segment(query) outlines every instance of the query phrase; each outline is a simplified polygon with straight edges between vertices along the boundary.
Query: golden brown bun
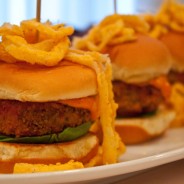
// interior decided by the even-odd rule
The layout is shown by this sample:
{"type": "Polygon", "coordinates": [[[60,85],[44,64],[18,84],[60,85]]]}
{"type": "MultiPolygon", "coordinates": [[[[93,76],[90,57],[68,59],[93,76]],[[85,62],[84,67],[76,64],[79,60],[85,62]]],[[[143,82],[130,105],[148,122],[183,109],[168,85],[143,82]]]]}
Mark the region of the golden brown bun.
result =
{"type": "Polygon", "coordinates": [[[89,134],[85,136],[74,141],[64,143],[52,144],[26,144],[6,143],[0,142],[0,150],[4,150],[0,152],[0,173],[10,173],[13,171],[13,167],[15,163],[30,163],[55,164],[58,162],[62,163],[66,163],[67,161],[72,160],[79,161],[85,164],[86,163],[94,157],[97,153],[99,144],[98,140],[96,136],[92,134],[89,134]]]}
{"type": "Polygon", "coordinates": [[[97,81],[95,72],[91,69],[84,66],[65,61],[63,61],[58,65],[53,67],[35,66],[27,64],[11,64],[0,62],[0,99],[13,99],[21,101],[31,101],[38,102],[51,101],[55,101],[63,99],[68,99],[79,98],[94,95],[97,93],[97,81]]]}
{"type": "Polygon", "coordinates": [[[184,70],[184,50],[183,52],[184,44],[184,33],[172,32],[172,31],[165,34],[163,35],[160,40],[167,46],[170,51],[173,58],[173,64],[172,68],[174,71],[183,72],[184,70]]]}
{"type": "Polygon", "coordinates": [[[174,118],[175,116],[175,112],[172,110],[166,109],[162,107],[158,111],[155,115],[149,117],[141,118],[120,119],[117,119],[115,123],[115,128],[116,130],[119,134],[122,140],[125,144],[134,144],[143,142],[163,134],[167,129],[174,118]]]}
{"type": "Polygon", "coordinates": [[[171,64],[171,59],[170,54],[165,45],[160,41],[156,39],[149,37],[145,35],[138,35],[136,41],[124,43],[108,48],[106,52],[109,53],[113,66],[113,79],[117,80],[121,80],[126,82],[129,83],[134,83],[145,82],[151,79],[160,75],[165,74],[170,70],[171,64]]]}

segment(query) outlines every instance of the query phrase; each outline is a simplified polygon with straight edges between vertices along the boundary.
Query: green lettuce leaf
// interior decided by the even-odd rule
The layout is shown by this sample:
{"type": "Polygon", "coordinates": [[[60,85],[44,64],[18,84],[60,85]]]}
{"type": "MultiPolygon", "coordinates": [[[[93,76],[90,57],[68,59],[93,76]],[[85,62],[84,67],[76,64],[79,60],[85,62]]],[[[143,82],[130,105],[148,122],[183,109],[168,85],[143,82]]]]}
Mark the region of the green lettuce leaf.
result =
{"type": "Polygon", "coordinates": [[[53,143],[57,143],[71,141],[76,139],[84,135],[88,132],[90,127],[92,123],[90,122],[86,122],[88,123],[85,123],[76,127],[69,127],[65,129],[60,133],[47,135],[40,136],[28,137],[17,137],[19,138],[14,137],[10,137],[2,135],[0,135],[0,142],[4,142],[21,143],[30,143],[34,144],[53,143]]]}

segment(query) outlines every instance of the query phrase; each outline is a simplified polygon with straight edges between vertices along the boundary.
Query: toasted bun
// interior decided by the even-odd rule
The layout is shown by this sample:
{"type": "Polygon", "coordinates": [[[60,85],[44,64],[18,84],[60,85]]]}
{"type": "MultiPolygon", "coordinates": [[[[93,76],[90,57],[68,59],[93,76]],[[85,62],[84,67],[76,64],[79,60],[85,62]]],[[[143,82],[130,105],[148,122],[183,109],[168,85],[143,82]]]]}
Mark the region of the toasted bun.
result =
{"type": "Polygon", "coordinates": [[[155,115],[149,117],[141,118],[121,119],[117,119],[115,123],[115,126],[116,130],[119,134],[122,140],[125,144],[133,144],[140,143],[161,135],[166,131],[169,126],[171,122],[174,118],[175,117],[175,113],[173,110],[169,110],[162,107],[158,111],[155,115]]]}
{"type": "Polygon", "coordinates": [[[2,62],[0,64],[0,99],[12,99],[22,101],[31,101],[38,102],[51,101],[55,101],[63,99],[68,99],[79,98],[94,95],[97,93],[97,81],[95,72],[91,69],[81,65],[65,61],[62,61],[59,65],[52,67],[38,66],[26,64],[10,64],[2,62]]]}
{"type": "Polygon", "coordinates": [[[94,157],[97,153],[99,144],[96,136],[92,134],[89,134],[85,136],[74,141],[64,143],[52,144],[26,144],[6,143],[0,142],[0,150],[4,150],[0,152],[0,173],[10,173],[13,171],[13,167],[15,163],[29,163],[36,164],[34,163],[51,164],[56,164],[57,162],[61,163],[65,163],[70,160],[80,161],[81,162],[85,164],[86,163],[94,157]]]}
{"type": "Polygon", "coordinates": [[[160,41],[156,39],[149,37],[145,35],[138,35],[137,40],[132,42],[128,42],[111,47],[107,49],[107,53],[109,53],[112,62],[113,68],[113,79],[117,80],[121,80],[126,82],[129,83],[134,83],[145,82],[149,80],[162,74],[166,74],[170,70],[171,64],[171,59],[170,54],[165,45],[160,41]]]}
{"type": "Polygon", "coordinates": [[[182,33],[170,31],[166,34],[165,34],[161,37],[161,41],[167,46],[171,53],[173,58],[173,64],[172,68],[174,71],[183,72],[184,72],[184,54],[183,50],[184,46],[184,33],[182,33]]]}

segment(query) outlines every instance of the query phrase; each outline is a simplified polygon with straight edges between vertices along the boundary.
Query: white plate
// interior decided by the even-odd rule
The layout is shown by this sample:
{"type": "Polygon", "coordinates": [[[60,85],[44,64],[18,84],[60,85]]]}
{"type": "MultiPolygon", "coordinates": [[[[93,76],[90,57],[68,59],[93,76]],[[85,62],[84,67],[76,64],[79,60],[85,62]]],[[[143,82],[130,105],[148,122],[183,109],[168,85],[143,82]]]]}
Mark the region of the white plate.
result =
{"type": "Polygon", "coordinates": [[[140,144],[135,146],[128,146],[126,154],[122,155],[120,159],[120,163],[110,165],[102,166],[95,167],[69,171],[60,172],[29,174],[19,174],[15,175],[7,174],[0,174],[0,183],[3,184],[35,184],[72,183],[110,183],[113,181],[117,181],[119,177],[124,178],[128,177],[137,172],[141,172],[145,169],[151,168],[157,166],[184,158],[184,128],[180,128],[182,129],[177,129],[169,130],[164,136],[157,139],[144,144],[140,144]]]}

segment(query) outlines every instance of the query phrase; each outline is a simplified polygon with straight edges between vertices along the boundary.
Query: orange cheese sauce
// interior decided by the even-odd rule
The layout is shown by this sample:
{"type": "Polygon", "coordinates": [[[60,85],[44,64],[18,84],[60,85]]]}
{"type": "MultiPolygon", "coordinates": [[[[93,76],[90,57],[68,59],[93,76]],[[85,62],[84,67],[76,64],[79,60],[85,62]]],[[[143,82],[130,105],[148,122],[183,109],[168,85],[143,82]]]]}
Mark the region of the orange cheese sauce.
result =
{"type": "Polygon", "coordinates": [[[98,101],[98,97],[96,96],[89,96],[89,97],[74,99],[62,100],[58,101],[63,104],[68,105],[73,107],[86,109],[90,111],[93,119],[96,120],[99,116],[98,101]]]}
{"type": "Polygon", "coordinates": [[[170,98],[171,92],[171,86],[166,77],[165,76],[161,76],[161,77],[156,78],[151,81],[150,84],[159,89],[159,91],[160,89],[165,99],[168,100],[170,98]]]}

